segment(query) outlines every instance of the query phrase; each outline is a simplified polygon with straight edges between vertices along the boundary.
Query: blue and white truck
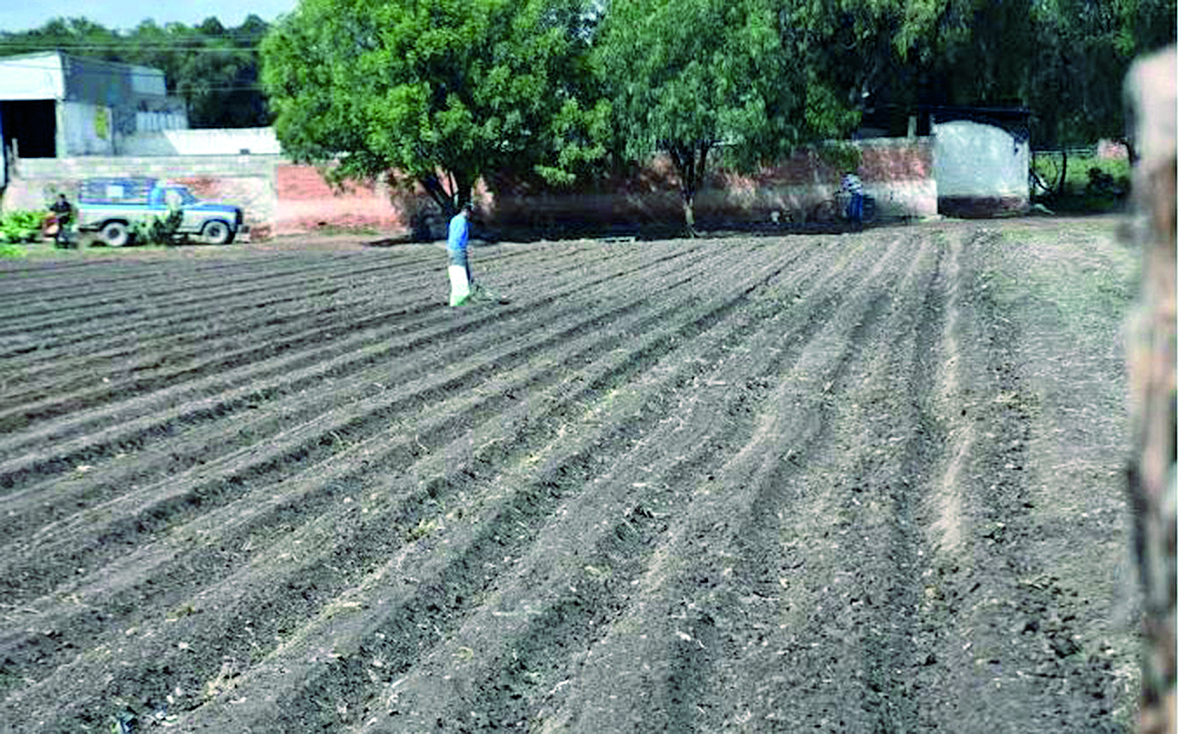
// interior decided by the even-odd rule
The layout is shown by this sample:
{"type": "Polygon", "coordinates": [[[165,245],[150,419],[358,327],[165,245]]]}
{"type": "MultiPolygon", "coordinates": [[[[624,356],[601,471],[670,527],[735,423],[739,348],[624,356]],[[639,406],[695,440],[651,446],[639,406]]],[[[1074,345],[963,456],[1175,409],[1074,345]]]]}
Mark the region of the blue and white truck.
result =
{"type": "Polygon", "coordinates": [[[84,180],[79,193],[77,211],[77,226],[80,231],[97,232],[100,239],[109,246],[120,247],[131,243],[137,223],[148,223],[152,217],[165,218],[176,208],[181,212],[181,221],[175,233],[177,237],[195,236],[211,244],[228,244],[245,231],[242,208],[229,204],[200,201],[185,186],[148,178],[105,178],[84,180]]]}

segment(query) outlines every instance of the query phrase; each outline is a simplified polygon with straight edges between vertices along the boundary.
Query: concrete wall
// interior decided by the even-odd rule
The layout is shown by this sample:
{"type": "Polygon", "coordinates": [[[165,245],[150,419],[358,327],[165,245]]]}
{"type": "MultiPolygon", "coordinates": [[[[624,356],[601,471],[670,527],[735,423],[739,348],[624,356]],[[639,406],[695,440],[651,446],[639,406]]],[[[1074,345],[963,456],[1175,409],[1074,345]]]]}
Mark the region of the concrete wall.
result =
{"type": "MultiPolygon", "coordinates": [[[[127,137],[121,142],[120,151],[123,156],[176,156],[239,155],[244,149],[253,155],[277,155],[281,153],[281,147],[272,128],[214,129],[165,129],[162,125],[153,132],[143,132],[127,137]]],[[[146,122],[138,127],[142,131],[151,129],[146,122]]]]}
{"type": "MultiPolygon", "coordinates": [[[[508,223],[546,227],[588,221],[628,224],[680,221],[683,215],[676,173],[667,157],[662,156],[629,180],[606,180],[591,188],[568,192],[538,192],[512,182],[493,180],[489,206],[497,219],[508,223]]],[[[832,216],[831,205],[843,174],[811,154],[800,154],[781,164],[750,174],[713,169],[694,199],[697,221],[705,226],[729,222],[814,221],[832,216]]],[[[930,138],[888,139],[856,141],[863,159],[859,170],[866,193],[874,197],[882,217],[921,217],[937,214],[937,193],[933,170],[933,150],[930,138]]]]}
{"type": "MultiPolygon", "coordinates": [[[[426,195],[396,191],[386,184],[329,186],[314,167],[294,164],[281,155],[170,155],[127,157],[88,156],[59,159],[22,159],[17,161],[2,199],[3,208],[42,209],[59,190],[74,194],[81,180],[93,177],[150,176],[188,185],[198,197],[241,205],[255,237],[311,231],[324,226],[372,228],[384,232],[409,232],[414,210],[433,207],[426,195]]],[[[666,159],[658,159],[629,180],[607,180],[578,191],[536,191],[518,183],[495,179],[479,187],[484,209],[493,224],[547,228],[680,222],[683,213],[674,171],[666,159]]],[[[697,198],[698,221],[703,225],[731,222],[812,221],[832,216],[831,203],[842,173],[809,156],[803,155],[750,176],[715,170],[697,198]]],[[[932,171],[932,141],[927,138],[862,141],[861,174],[867,191],[877,199],[882,216],[926,216],[936,213],[936,189],[932,171]]],[[[220,143],[270,140],[263,132],[220,137],[220,143]]],[[[193,130],[180,135],[160,135],[156,141],[182,141],[193,130]]],[[[218,136],[205,136],[205,145],[218,136]]]]}
{"type": "Polygon", "coordinates": [[[102,157],[93,156],[62,159],[22,159],[16,162],[1,202],[4,209],[44,209],[60,190],[74,196],[82,179],[97,177],[154,177],[187,185],[198,198],[242,205],[254,238],[311,231],[324,226],[369,227],[391,232],[409,230],[409,217],[392,201],[391,193],[383,186],[349,186],[339,191],[330,188],[314,167],[293,164],[280,155],[206,155],[198,156],[102,157]]]}
{"type": "Polygon", "coordinates": [[[276,210],[276,194],[274,186],[274,168],[282,159],[278,156],[209,156],[128,158],[87,156],[61,159],[21,159],[12,167],[9,184],[3,195],[2,204],[4,209],[44,209],[59,190],[75,197],[80,181],[94,177],[151,177],[169,180],[189,186],[198,197],[241,205],[244,209],[247,223],[257,229],[255,236],[266,236],[273,226],[276,210]]]}

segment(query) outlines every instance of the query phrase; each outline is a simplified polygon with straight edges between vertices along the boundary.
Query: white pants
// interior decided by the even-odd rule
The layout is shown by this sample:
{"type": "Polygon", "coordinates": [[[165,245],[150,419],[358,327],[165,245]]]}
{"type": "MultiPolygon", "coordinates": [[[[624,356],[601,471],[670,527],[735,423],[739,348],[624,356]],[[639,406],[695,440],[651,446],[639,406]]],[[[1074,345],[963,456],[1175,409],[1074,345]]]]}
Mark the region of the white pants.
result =
{"type": "Polygon", "coordinates": [[[466,267],[462,265],[448,265],[448,271],[451,285],[450,306],[458,306],[464,303],[468,299],[471,294],[471,290],[466,267]]]}

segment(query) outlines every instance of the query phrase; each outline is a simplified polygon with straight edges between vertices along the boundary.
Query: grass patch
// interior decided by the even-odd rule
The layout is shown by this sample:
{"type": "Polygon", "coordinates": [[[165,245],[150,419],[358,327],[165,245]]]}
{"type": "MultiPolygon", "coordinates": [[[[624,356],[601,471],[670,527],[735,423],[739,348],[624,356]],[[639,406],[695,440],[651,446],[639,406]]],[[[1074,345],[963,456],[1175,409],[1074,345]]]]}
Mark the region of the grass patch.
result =
{"type": "Polygon", "coordinates": [[[1036,185],[1031,193],[1034,201],[1060,213],[1096,214],[1123,211],[1130,190],[1131,166],[1126,159],[1101,158],[1093,154],[1068,154],[1065,165],[1065,181],[1062,191],[1056,189],[1063,171],[1063,162],[1060,154],[1053,152],[1043,152],[1033,157],[1032,168],[1048,190],[1036,185]]]}
{"type": "Polygon", "coordinates": [[[416,541],[428,536],[436,530],[439,526],[438,520],[422,518],[415,527],[410,529],[405,533],[405,537],[408,542],[416,541]]]}

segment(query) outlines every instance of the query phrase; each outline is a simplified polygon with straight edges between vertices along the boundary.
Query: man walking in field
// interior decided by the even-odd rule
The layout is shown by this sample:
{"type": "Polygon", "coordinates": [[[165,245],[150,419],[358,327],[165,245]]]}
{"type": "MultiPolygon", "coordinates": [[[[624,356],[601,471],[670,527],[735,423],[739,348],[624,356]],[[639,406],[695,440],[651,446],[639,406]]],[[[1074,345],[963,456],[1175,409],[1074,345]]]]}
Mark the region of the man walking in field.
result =
{"type": "Polygon", "coordinates": [[[477,285],[472,276],[467,252],[471,218],[474,210],[470,203],[464,203],[457,214],[451,219],[448,230],[447,250],[448,254],[448,268],[451,287],[450,306],[455,307],[476,300],[487,300],[507,304],[509,301],[486,288],[477,285]]]}
{"type": "Polygon", "coordinates": [[[449,275],[451,286],[450,306],[454,307],[462,305],[470,298],[475,287],[471,274],[467,251],[470,228],[469,222],[473,209],[471,204],[465,202],[458,213],[450,220],[447,245],[449,275]]]}

